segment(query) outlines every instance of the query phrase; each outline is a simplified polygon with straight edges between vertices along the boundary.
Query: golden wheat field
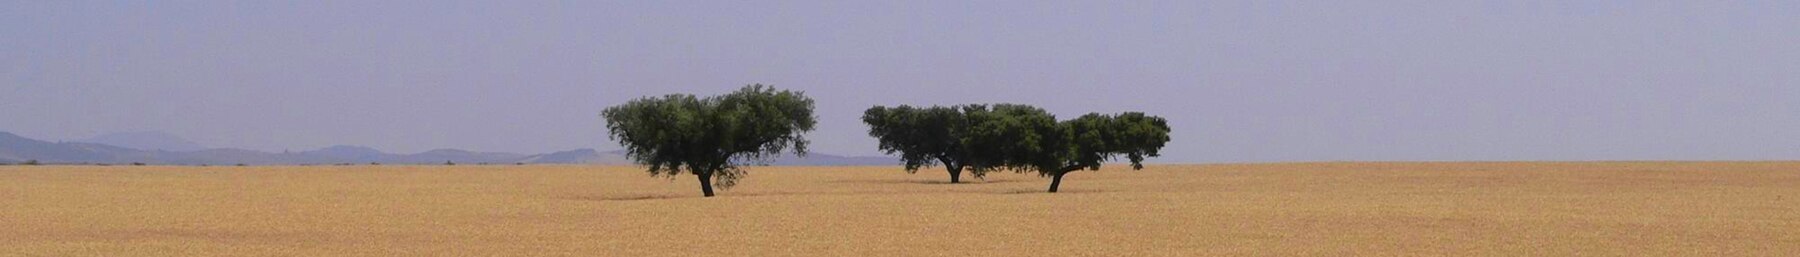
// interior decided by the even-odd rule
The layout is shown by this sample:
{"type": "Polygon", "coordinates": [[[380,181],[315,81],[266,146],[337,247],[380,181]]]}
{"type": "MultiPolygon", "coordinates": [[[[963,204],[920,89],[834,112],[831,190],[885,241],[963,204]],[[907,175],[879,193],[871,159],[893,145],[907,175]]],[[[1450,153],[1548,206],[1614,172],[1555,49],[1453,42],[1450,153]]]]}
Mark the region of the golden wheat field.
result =
{"type": "Polygon", "coordinates": [[[1049,180],[1026,174],[996,174],[964,184],[948,184],[941,169],[908,174],[895,167],[754,167],[740,185],[712,198],[701,198],[694,177],[652,178],[637,167],[543,166],[108,167],[0,166],[0,255],[17,256],[995,256],[1404,255],[1800,256],[1800,162],[1638,163],[1322,163],[1152,166],[1138,172],[1120,168],[1070,174],[1061,193],[1043,193],[1049,180]]]}

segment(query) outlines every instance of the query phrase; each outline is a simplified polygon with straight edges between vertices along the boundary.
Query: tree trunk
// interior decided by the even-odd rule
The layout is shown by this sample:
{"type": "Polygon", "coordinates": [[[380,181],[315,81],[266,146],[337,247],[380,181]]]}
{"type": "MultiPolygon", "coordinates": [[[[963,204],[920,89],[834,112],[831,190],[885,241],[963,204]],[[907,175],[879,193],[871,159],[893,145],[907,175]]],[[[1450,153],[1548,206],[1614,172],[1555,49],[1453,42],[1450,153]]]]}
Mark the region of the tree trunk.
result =
{"type": "Polygon", "coordinates": [[[1066,174],[1080,170],[1084,167],[1080,166],[1068,166],[1057,171],[1053,176],[1053,181],[1050,187],[1048,192],[1053,193],[1057,192],[1059,186],[1062,179],[1066,174]]]}
{"type": "Polygon", "coordinates": [[[960,175],[964,167],[958,163],[953,161],[947,157],[939,156],[937,158],[940,163],[944,165],[948,172],[950,176],[950,183],[955,184],[960,182],[960,175]]]}
{"type": "Polygon", "coordinates": [[[711,176],[712,176],[711,172],[706,172],[701,174],[697,174],[698,179],[700,184],[703,191],[704,197],[712,197],[715,195],[713,190],[711,176]]]}
{"type": "Polygon", "coordinates": [[[955,184],[960,182],[960,175],[962,172],[962,167],[958,166],[950,166],[946,165],[948,166],[948,170],[950,177],[950,183],[955,184]]]}

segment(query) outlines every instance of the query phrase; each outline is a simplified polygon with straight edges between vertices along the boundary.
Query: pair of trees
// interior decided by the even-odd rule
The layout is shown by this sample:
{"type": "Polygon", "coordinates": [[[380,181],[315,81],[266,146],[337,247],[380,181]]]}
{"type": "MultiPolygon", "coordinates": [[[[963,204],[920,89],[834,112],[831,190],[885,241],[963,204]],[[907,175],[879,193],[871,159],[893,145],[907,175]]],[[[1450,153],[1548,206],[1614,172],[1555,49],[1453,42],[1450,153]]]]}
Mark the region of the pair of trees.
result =
{"type": "MultiPolygon", "coordinates": [[[[1162,118],[1131,112],[1115,115],[1089,114],[1069,121],[1059,121],[1043,109],[1026,105],[1000,104],[918,108],[906,106],[890,108],[878,106],[867,110],[862,120],[870,126],[870,135],[880,140],[882,151],[900,154],[908,172],[936,165],[945,165],[954,184],[960,182],[960,173],[966,169],[979,179],[992,171],[1034,172],[1053,178],[1048,192],[1056,192],[1064,175],[1081,169],[1098,170],[1104,162],[1123,156],[1137,169],[1142,169],[1142,159],[1158,156],[1158,150],[1169,140],[1167,123],[1162,118]]],[[[755,83],[729,94],[702,98],[685,94],[641,98],[603,110],[611,138],[623,144],[627,157],[648,166],[650,175],[671,177],[684,173],[696,175],[705,197],[714,197],[714,186],[729,188],[746,174],[739,166],[750,161],[764,160],[789,150],[804,157],[808,141],[802,136],[816,124],[812,100],[800,92],[781,90],[755,83]]]]}
{"type": "Polygon", "coordinates": [[[1162,118],[1133,112],[1111,115],[1092,113],[1067,121],[1057,121],[1054,115],[1034,106],[1010,104],[972,105],[913,107],[904,105],[893,108],[878,106],[866,110],[862,120],[871,127],[869,134],[879,140],[881,150],[890,154],[899,154],[908,172],[915,172],[920,168],[940,164],[946,168],[953,183],[959,183],[962,170],[969,169],[974,177],[981,178],[989,171],[1008,170],[1019,172],[1034,172],[1052,179],[1048,192],[1057,192],[1064,176],[1075,171],[1100,169],[1102,163],[1123,157],[1136,169],[1142,169],[1144,158],[1158,156],[1161,148],[1170,140],[1168,123],[1162,118]]]}

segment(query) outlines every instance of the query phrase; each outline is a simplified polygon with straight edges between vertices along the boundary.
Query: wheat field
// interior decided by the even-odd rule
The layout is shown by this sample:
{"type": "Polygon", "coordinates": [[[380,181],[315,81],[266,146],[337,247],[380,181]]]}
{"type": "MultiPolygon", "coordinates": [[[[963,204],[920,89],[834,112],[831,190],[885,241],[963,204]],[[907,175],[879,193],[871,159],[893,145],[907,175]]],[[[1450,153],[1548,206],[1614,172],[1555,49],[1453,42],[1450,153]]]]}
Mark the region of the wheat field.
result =
{"type": "Polygon", "coordinates": [[[908,174],[895,167],[753,167],[739,186],[702,199],[693,176],[654,178],[631,166],[398,166],[190,167],[2,166],[0,179],[0,256],[991,256],[1405,255],[1600,256],[1800,256],[1800,162],[1618,162],[1614,163],[1310,163],[1152,166],[1136,171],[1113,168],[1069,174],[1060,193],[1043,193],[1049,180],[1028,174],[995,174],[961,184],[945,184],[948,175],[937,169],[908,174]]]}

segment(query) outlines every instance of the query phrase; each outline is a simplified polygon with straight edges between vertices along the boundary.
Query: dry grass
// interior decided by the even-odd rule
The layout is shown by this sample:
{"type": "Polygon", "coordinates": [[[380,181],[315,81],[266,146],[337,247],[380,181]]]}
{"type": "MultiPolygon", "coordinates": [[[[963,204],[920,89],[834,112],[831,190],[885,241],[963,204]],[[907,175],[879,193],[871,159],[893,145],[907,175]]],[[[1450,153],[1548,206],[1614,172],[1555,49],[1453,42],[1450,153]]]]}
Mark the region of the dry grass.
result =
{"type": "Polygon", "coordinates": [[[814,256],[959,256],[1468,255],[1543,256],[1583,255],[1792,256],[1800,253],[1800,162],[1754,163],[1340,163],[1156,166],[1138,172],[1115,169],[1070,174],[1060,194],[1041,193],[1049,181],[1030,175],[1001,174],[970,184],[950,185],[940,170],[907,175],[894,167],[759,167],[739,186],[714,198],[700,198],[694,177],[652,178],[632,167],[525,166],[214,167],[0,167],[0,255],[35,256],[345,256],[558,255],[603,256],[801,255],[814,256]]]}

